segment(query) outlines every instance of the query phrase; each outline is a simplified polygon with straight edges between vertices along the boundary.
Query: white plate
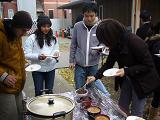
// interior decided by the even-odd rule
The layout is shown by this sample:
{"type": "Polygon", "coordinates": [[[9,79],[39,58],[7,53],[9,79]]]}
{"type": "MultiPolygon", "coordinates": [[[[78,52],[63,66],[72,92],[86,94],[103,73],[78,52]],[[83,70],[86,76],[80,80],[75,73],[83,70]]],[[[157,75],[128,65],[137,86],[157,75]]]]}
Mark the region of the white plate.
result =
{"type": "Polygon", "coordinates": [[[109,51],[103,51],[102,54],[108,56],[109,55],[109,51]]]}
{"type": "Polygon", "coordinates": [[[98,50],[104,48],[104,46],[94,46],[96,47],[91,47],[91,49],[96,50],[98,50]]]}
{"type": "Polygon", "coordinates": [[[128,116],[126,120],[145,120],[145,119],[135,116],[128,116]]]}
{"type": "Polygon", "coordinates": [[[109,69],[103,72],[103,75],[108,77],[115,76],[117,71],[120,69],[116,68],[112,68],[110,69],[109,69]]]}
{"type": "Polygon", "coordinates": [[[155,55],[159,57],[160,57],[160,54],[153,54],[155,55]]]}
{"type": "Polygon", "coordinates": [[[40,69],[42,67],[40,65],[36,64],[32,64],[28,66],[24,69],[27,71],[36,71],[40,69]]]}

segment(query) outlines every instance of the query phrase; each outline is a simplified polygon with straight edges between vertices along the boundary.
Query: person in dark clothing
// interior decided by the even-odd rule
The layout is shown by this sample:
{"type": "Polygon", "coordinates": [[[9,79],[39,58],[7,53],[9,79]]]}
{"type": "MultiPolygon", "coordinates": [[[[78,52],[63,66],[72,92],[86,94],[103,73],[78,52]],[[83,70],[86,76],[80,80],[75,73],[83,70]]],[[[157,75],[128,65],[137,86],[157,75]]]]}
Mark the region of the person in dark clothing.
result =
{"type": "Polygon", "coordinates": [[[137,35],[143,39],[144,40],[148,37],[152,36],[154,34],[153,29],[153,24],[151,22],[151,15],[148,11],[144,10],[143,10],[140,15],[141,24],[143,25],[139,26],[141,27],[137,29],[136,34],[137,35]]]}
{"type": "MultiPolygon", "coordinates": [[[[154,31],[155,31],[155,35],[154,35],[147,39],[146,43],[148,44],[148,47],[152,55],[152,57],[156,66],[157,71],[160,76],[160,56],[155,55],[155,54],[159,54],[160,52],[160,36],[159,32],[160,28],[160,24],[159,23],[153,28],[155,28],[154,31]]],[[[153,98],[153,99],[149,105],[152,107],[149,107],[149,120],[160,120],[160,117],[158,112],[160,112],[158,108],[160,104],[160,86],[158,89],[154,91],[153,98]]]]}
{"type": "MultiPolygon", "coordinates": [[[[152,22],[151,24],[151,18],[152,20],[151,15],[148,11],[144,10],[140,13],[140,19],[141,25],[139,29],[138,27],[136,34],[141,38],[146,41],[148,39],[154,34],[152,22]]],[[[148,114],[149,112],[150,106],[152,99],[152,95],[149,95],[147,98],[145,108],[145,113],[148,114]]]]}
{"type": "Polygon", "coordinates": [[[152,57],[144,40],[143,40],[136,35],[135,34],[126,32],[126,28],[119,22],[115,20],[111,19],[107,19],[105,20],[104,20],[98,25],[96,33],[99,42],[105,44],[109,49],[110,50],[109,55],[106,62],[99,70],[96,74],[95,76],[90,76],[87,80],[87,84],[91,83],[91,82],[101,78],[103,76],[103,72],[108,69],[112,68],[115,62],[117,61],[119,66],[119,70],[116,72],[116,76],[120,86],[121,86],[121,89],[119,101],[119,105],[126,113],[130,113],[130,104],[132,104],[131,110],[131,114],[133,115],[142,117],[145,103],[147,95],[160,86],[160,79],[153,62],[152,57]]]}
{"type": "Polygon", "coordinates": [[[160,22],[159,22],[154,26],[154,30],[155,34],[160,34],[160,22]]]}

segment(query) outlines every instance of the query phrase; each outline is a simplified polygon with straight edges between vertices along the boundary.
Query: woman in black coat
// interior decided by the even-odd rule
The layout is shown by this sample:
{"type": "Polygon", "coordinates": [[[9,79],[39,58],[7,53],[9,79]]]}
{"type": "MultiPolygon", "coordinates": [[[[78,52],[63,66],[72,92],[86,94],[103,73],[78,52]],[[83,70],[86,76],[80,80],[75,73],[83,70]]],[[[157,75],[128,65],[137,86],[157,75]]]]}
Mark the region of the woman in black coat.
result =
{"type": "Polygon", "coordinates": [[[121,86],[121,90],[119,102],[119,106],[125,111],[128,113],[130,112],[129,108],[131,103],[132,103],[131,112],[132,115],[140,116],[141,117],[143,116],[143,112],[146,99],[146,96],[159,86],[160,80],[160,79],[155,69],[154,62],[153,64],[152,58],[145,42],[145,41],[140,38],[134,34],[130,33],[127,33],[125,28],[122,24],[115,20],[111,19],[106,19],[101,22],[98,27],[97,30],[96,34],[99,41],[99,42],[104,44],[108,47],[109,47],[110,52],[106,62],[100,69],[95,76],[91,76],[87,78],[87,83],[89,83],[97,79],[99,79],[103,76],[103,72],[108,69],[113,67],[115,62],[117,61],[119,66],[119,69],[116,74],[116,83],[121,86]]]}

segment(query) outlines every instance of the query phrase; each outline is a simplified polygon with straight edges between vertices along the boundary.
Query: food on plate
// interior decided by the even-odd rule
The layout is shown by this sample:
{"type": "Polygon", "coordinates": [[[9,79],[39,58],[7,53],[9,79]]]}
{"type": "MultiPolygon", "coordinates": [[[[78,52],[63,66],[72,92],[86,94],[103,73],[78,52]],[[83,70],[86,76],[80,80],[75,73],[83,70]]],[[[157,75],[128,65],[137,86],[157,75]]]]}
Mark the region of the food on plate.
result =
{"type": "Polygon", "coordinates": [[[83,88],[80,88],[75,92],[79,94],[83,94],[87,93],[87,90],[83,88]]]}
{"type": "Polygon", "coordinates": [[[74,92],[76,92],[76,96],[79,97],[84,97],[88,95],[88,90],[83,88],[84,87],[78,89],[74,92]]]}
{"type": "Polygon", "coordinates": [[[102,110],[98,107],[96,106],[92,106],[87,109],[88,112],[94,114],[102,112],[100,111],[102,110]]]}
{"type": "Polygon", "coordinates": [[[96,115],[95,120],[110,120],[110,119],[107,115],[99,114],[100,115],[96,115]]]}

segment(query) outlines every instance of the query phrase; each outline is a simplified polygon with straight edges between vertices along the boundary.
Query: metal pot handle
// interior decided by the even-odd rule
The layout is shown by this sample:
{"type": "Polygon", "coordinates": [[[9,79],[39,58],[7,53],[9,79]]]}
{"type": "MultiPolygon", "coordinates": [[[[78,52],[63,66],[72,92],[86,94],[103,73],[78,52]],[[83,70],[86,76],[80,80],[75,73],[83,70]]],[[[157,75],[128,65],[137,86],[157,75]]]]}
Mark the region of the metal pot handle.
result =
{"type": "Polygon", "coordinates": [[[62,117],[61,116],[65,117],[66,113],[65,111],[63,111],[59,112],[53,113],[53,117],[54,119],[58,117],[62,117]]]}

